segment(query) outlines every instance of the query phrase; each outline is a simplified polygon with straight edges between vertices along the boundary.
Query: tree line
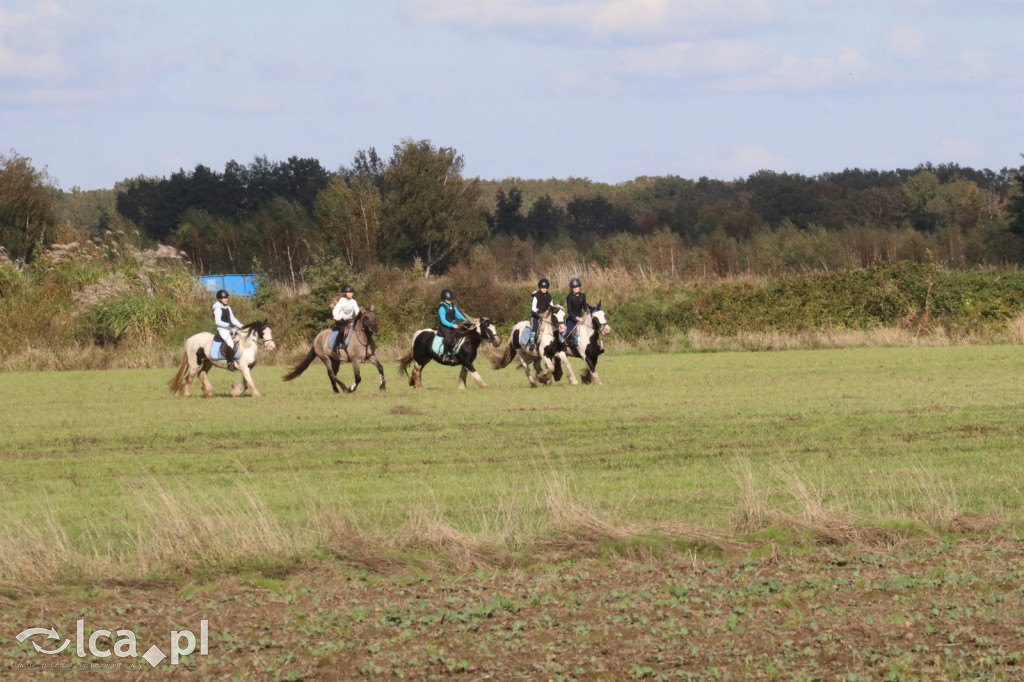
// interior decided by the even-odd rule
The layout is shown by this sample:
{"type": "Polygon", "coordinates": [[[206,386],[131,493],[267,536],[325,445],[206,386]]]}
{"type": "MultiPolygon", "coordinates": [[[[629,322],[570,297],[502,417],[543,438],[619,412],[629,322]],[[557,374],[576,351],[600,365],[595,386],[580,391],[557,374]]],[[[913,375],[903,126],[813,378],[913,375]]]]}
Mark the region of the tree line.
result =
{"type": "Polygon", "coordinates": [[[202,165],[164,177],[127,179],[108,192],[61,192],[50,177],[16,152],[0,157],[0,244],[10,259],[31,261],[45,245],[74,237],[97,238],[110,229],[134,230],[145,239],[181,248],[201,273],[254,270],[295,282],[315,259],[338,258],[353,272],[383,265],[414,269],[426,275],[442,272],[469,258],[488,254],[493,261],[527,268],[545,253],[576,254],[580,260],[668,272],[699,260],[708,274],[724,275],[790,268],[865,266],[881,260],[929,260],[956,267],[1018,263],[1024,258],[1024,177],[1020,169],[980,170],[948,163],[887,171],[852,169],[812,176],[763,170],[739,180],[687,179],[675,176],[643,177],[614,186],[577,179],[487,181],[464,177],[464,159],[455,149],[435,146],[427,140],[403,140],[385,161],[373,148],[359,151],[350,164],[329,172],[317,159],[294,157],[278,163],[259,156],[248,165],[230,161],[221,172],[202,165]]]}

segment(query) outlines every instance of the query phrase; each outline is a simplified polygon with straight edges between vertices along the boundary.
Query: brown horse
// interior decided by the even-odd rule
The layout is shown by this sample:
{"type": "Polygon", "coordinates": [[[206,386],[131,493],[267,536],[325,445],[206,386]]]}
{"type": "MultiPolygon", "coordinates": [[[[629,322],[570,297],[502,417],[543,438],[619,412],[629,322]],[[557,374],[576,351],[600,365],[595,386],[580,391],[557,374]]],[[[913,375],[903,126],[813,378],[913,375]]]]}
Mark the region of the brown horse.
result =
{"type": "Polygon", "coordinates": [[[345,348],[332,351],[327,344],[331,329],[321,330],[314,339],[311,348],[304,359],[283,377],[283,381],[289,381],[301,375],[317,357],[324,363],[334,392],[338,394],[339,388],[346,393],[353,393],[361,381],[360,362],[370,362],[378,369],[380,380],[380,390],[385,392],[386,388],[383,366],[376,356],[374,335],[379,332],[377,316],[372,306],[358,314],[352,324],[349,345],[345,348]],[[354,375],[354,383],[349,387],[336,376],[342,361],[351,363],[354,375]]]}

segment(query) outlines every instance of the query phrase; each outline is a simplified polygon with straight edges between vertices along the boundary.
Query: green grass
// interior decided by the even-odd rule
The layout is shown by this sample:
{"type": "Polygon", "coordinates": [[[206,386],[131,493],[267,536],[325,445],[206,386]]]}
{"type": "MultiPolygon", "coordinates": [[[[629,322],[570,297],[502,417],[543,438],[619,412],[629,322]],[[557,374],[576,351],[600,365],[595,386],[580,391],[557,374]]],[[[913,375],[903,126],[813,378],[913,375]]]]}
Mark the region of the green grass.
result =
{"type": "Polygon", "coordinates": [[[738,531],[742,517],[766,513],[762,528],[785,518],[815,524],[833,519],[886,526],[919,520],[938,528],[958,514],[995,514],[1007,525],[1021,522],[1022,440],[1024,436],[1021,349],[1014,345],[652,355],[606,354],[599,366],[604,385],[531,389],[518,369],[493,370],[478,364],[490,387],[455,390],[457,371],[431,364],[424,371],[425,390],[415,393],[387,363],[388,392],[378,392],[372,367],[356,395],[333,395],[320,365],[289,384],[279,381],[286,368],[259,366],[253,374],[265,398],[228,398],[229,375],[213,372],[218,397],[183,399],[167,392],[168,370],[0,374],[1,516],[0,546],[16,559],[0,564],[0,583],[16,576],[20,564],[51,565],[50,577],[67,575],[70,564],[86,555],[143,575],[185,565],[216,566],[269,553],[303,555],[325,546],[344,553],[358,537],[405,537],[404,545],[431,552],[480,540],[514,551],[564,524],[578,529],[581,517],[644,534],[658,524],[679,523],[722,534],[738,531]]]}

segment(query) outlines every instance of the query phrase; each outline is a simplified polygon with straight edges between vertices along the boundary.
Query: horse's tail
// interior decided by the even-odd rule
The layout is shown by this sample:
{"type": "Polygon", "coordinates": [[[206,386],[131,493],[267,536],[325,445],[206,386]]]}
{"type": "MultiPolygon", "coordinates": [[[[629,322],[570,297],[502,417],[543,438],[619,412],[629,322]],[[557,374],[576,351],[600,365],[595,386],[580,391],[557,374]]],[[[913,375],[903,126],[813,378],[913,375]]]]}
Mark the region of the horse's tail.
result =
{"type": "Polygon", "coordinates": [[[499,370],[509,365],[515,356],[515,350],[513,347],[511,339],[505,349],[502,355],[497,355],[491,356],[490,360],[494,369],[499,370]]]}
{"type": "Polygon", "coordinates": [[[183,385],[183,380],[188,368],[188,356],[187,351],[183,354],[183,358],[177,372],[169,383],[169,389],[171,393],[178,393],[181,389],[183,385]]]}
{"type": "Polygon", "coordinates": [[[315,345],[310,350],[305,358],[299,363],[293,367],[291,371],[282,377],[282,381],[289,381],[301,375],[310,365],[316,357],[315,345]]]}
{"type": "Polygon", "coordinates": [[[402,357],[399,362],[400,363],[399,368],[400,371],[403,376],[408,376],[408,366],[413,363],[414,357],[414,350],[410,350],[409,353],[402,357]]]}

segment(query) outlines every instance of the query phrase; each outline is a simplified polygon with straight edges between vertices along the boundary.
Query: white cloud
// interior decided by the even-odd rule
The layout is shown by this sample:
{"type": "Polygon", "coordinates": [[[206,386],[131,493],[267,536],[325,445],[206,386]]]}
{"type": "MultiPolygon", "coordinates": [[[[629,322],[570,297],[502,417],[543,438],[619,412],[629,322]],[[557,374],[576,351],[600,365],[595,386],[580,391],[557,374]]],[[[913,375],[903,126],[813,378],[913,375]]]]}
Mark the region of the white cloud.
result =
{"type": "Polygon", "coordinates": [[[34,12],[7,12],[0,9],[0,75],[28,79],[50,78],[61,75],[66,71],[66,65],[55,47],[60,43],[53,35],[66,16],[60,5],[52,0],[38,0],[34,12]]]}
{"type": "Polygon", "coordinates": [[[620,73],[624,78],[643,79],[676,80],[682,84],[699,80],[704,88],[714,90],[744,92],[820,90],[862,83],[869,66],[868,60],[855,49],[843,46],[835,55],[819,57],[801,57],[772,46],[734,41],[713,41],[705,43],[680,43],[648,49],[621,50],[620,73]]]}
{"type": "Polygon", "coordinates": [[[898,59],[917,60],[925,59],[929,54],[928,41],[923,32],[914,27],[899,27],[890,30],[886,36],[885,44],[890,54],[898,59]]]}
{"type": "Polygon", "coordinates": [[[456,26],[483,32],[510,32],[535,37],[566,38],[572,36],[604,40],[622,38],[632,39],[655,36],[696,37],[740,27],[769,25],[787,13],[787,4],[774,0],[405,0],[404,13],[414,21],[456,26]]]}
{"type": "Polygon", "coordinates": [[[759,69],[768,61],[776,59],[775,50],[766,46],[736,41],[713,41],[702,43],[674,43],[647,49],[628,49],[620,51],[622,73],[651,78],[672,79],[708,75],[730,75],[745,74],[759,69]]]}

